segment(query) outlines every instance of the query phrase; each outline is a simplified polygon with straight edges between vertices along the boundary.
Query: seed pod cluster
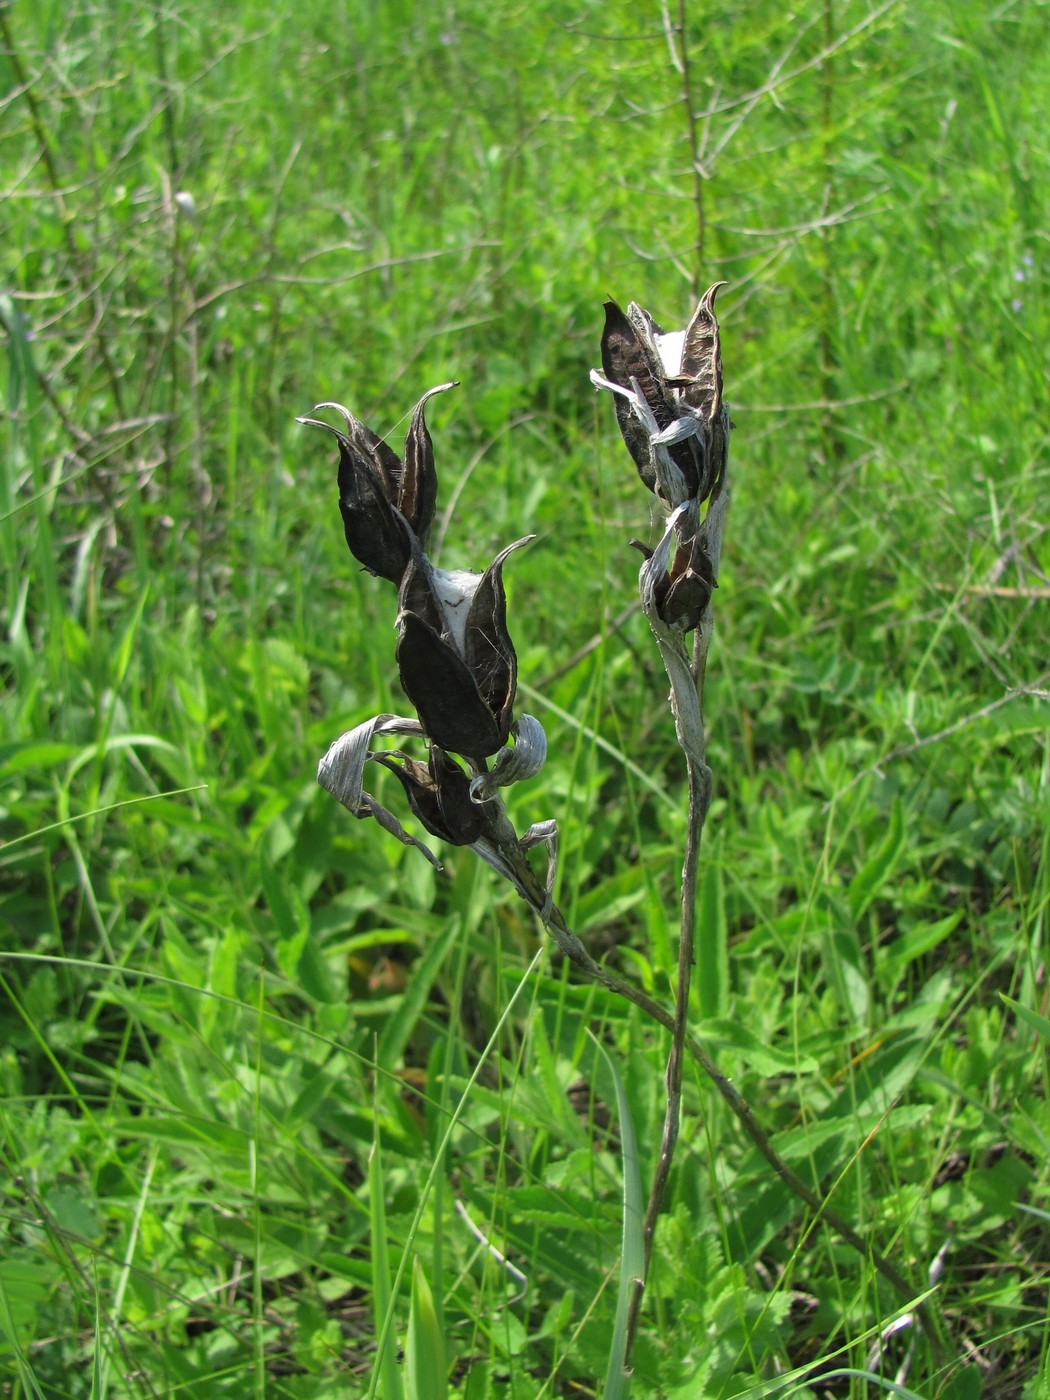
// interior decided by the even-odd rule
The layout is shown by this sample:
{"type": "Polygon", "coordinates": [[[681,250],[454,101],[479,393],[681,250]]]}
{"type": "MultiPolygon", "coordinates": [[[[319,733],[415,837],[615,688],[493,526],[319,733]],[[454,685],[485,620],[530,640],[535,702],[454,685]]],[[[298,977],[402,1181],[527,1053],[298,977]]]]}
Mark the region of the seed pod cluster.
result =
{"type": "Polygon", "coordinates": [[[704,294],[684,331],[664,332],[647,311],[632,302],[625,313],[616,302],[608,301],[601,345],[602,373],[592,372],[593,383],[614,393],[617,421],[626,446],[644,483],[675,516],[676,547],[672,559],[634,540],[658,575],[649,580],[648,594],[661,622],[686,632],[698,627],[717,582],[700,509],[723,491],[728,452],[729,414],[721,392],[723,387],[720,336],[713,303],[721,283],[716,283],[704,294]]]}
{"type": "MultiPolygon", "coordinates": [[[[518,660],[509,634],[502,571],[508,554],[534,537],[526,537],[505,548],[482,574],[438,569],[424,551],[436,508],[437,482],[432,439],[425,423],[424,406],[433,395],[455,387],[451,382],[427,391],[413,411],[402,457],[340,403],[317,405],[341,415],[345,429],[311,416],[297,420],[332,434],[339,444],[339,504],[348,548],[365,570],[398,585],[397,661],[402,688],[417,712],[419,732],[431,742],[426,764],[399,754],[369,754],[398,775],[414,813],[428,831],[454,844],[472,844],[486,827],[480,808],[502,782],[532,775],[542,763],[545,748],[538,722],[529,720],[526,743],[508,747],[519,732],[514,716],[518,660]],[[451,754],[461,755],[470,771],[465,771],[451,754]],[[485,761],[495,756],[491,771],[485,761]]],[[[359,776],[353,786],[354,810],[363,807],[359,776]]],[[[370,806],[359,815],[376,815],[370,806]]]]}

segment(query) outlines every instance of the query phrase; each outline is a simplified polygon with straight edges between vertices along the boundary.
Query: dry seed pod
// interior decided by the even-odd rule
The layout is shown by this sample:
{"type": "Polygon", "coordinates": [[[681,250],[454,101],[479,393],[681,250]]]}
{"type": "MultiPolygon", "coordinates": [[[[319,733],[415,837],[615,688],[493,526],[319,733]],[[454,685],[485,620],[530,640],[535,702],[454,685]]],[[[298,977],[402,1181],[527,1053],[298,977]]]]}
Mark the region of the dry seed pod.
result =
{"type": "Polygon", "coordinates": [[[452,845],[469,845],[484,833],[486,826],[486,815],[479,804],[472,799],[470,791],[471,781],[455,761],[436,745],[432,745],[427,764],[406,757],[378,754],[373,759],[396,774],[404,789],[412,811],[427,831],[452,845]]]}
{"type": "Polygon", "coordinates": [[[347,544],[355,558],[370,572],[398,583],[410,559],[412,534],[423,542],[433,520],[437,495],[437,481],[432,444],[424,419],[424,406],[432,396],[455,386],[450,383],[430,389],[415,406],[406,440],[404,461],[380,438],[341,404],[328,402],[317,405],[314,412],[325,408],[340,413],[346,422],[346,432],[314,417],[302,417],[296,421],[323,429],[336,437],[340,448],[338,479],[340,508],[347,544]]]}
{"type": "Polygon", "coordinates": [[[399,601],[397,657],[402,687],[416,709],[426,734],[440,747],[475,759],[490,757],[506,744],[511,730],[516,683],[516,655],[506,626],[506,601],[502,578],[503,564],[509,554],[533,536],[517,541],[499,554],[484,575],[445,572],[434,568],[416,546],[403,578],[399,601]]]}
{"type": "MultiPolygon", "coordinates": [[[[625,390],[636,388],[655,421],[661,443],[684,478],[684,498],[703,503],[719,485],[725,468],[726,452],[719,331],[713,303],[721,283],[716,283],[703,295],[685,331],[665,333],[646,310],[631,302],[625,314],[614,301],[605,303],[606,321],[601,343],[604,378],[625,390]]],[[[654,440],[629,397],[616,394],[615,409],[622,436],[646,486],[660,496],[669,508],[676,505],[661,488],[652,449],[654,440]]]]}

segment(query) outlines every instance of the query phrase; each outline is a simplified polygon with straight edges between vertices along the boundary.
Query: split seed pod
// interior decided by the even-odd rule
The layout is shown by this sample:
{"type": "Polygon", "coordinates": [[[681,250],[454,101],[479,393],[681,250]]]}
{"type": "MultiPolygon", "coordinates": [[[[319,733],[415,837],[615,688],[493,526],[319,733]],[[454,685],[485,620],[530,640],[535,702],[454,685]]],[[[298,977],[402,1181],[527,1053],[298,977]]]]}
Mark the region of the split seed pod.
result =
{"type": "Polygon", "coordinates": [[[353,555],[369,572],[399,583],[411,556],[411,533],[424,542],[436,508],[437,482],[432,442],[424,417],[424,408],[430,397],[456,386],[452,382],[430,389],[415,406],[405,442],[403,462],[387,444],[340,403],[325,402],[313,410],[330,409],[344,416],[346,432],[312,416],[297,419],[300,423],[321,428],[336,437],[340,448],[338,479],[340,509],[347,543],[353,555]]]}
{"type": "Polygon", "coordinates": [[[375,754],[374,760],[396,774],[404,789],[413,813],[428,832],[453,845],[468,845],[480,838],[486,829],[486,815],[480,805],[471,798],[470,788],[471,780],[458,764],[436,744],[432,743],[427,764],[404,756],[398,759],[391,755],[375,754]]]}
{"type": "MultiPolygon", "coordinates": [[[[718,323],[714,313],[714,300],[721,283],[716,283],[703,295],[685,331],[665,333],[646,310],[631,302],[626,313],[613,301],[605,303],[606,321],[601,344],[603,370],[606,379],[628,391],[637,389],[651,413],[671,458],[685,480],[684,498],[703,503],[719,485],[725,470],[727,451],[726,428],[722,405],[722,371],[718,323]]],[[[628,398],[617,394],[614,404],[623,439],[647,488],[663,498],[651,447],[652,439],[628,398]]],[[[663,500],[669,508],[680,502],[663,500]]]]}
{"type": "Polygon", "coordinates": [[[506,625],[506,598],[502,578],[503,565],[510,552],[533,539],[531,535],[503,549],[483,575],[442,571],[433,567],[415,544],[400,586],[397,657],[402,687],[417,711],[426,734],[437,746],[477,760],[493,755],[507,742],[512,727],[517,671],[516,655],[506,625]]]}

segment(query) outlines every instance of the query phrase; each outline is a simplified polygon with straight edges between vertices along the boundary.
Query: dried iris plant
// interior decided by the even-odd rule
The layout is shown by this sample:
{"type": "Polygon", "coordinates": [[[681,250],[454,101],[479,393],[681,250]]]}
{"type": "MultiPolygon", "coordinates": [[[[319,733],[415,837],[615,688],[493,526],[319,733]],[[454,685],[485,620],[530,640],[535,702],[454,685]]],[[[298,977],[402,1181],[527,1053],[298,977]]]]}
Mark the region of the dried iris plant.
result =
{"type": "MultiPolygon", "coordinates": [[[[719,327],[713,308],[720,282],[705,292],[684,332],[664,333],[647,311],[631,302],[625,314],[615,302],[608,302],[601,348],[603,372],[591,371],[592,383],[614,393],[618,426],[642,480],[669,514],[656,550],[632,540],[645,556],[638,576],[641,601],[671,683],[671,700],[678,741],[685,755],[689,797],[688,826],[682,882],[678,967],[672,1042],[666,1073],[667,1098],[664,1130],[644,1226],[645,1270],[648,1274],[655,1228],[677,1142],[689,995],[694,956],[697,876],[701,835],[711,799],[712,773],[706,762],[703,708],[703,684],[712,626],[712,605],[728,498],[727,476],[730,417],[724,398],[719,327]],[[694,633],[691,655],[685,638],[694,633]]],[[[632,1337],[645,1281],[640,1279],[633,1296],[627,1336],[632,1337]]]]}
{"type": "MultiPolygon", "coordinates": [[[[663,1200],[678,1135],[684,1056],[688,1053],[712,1080],[770,1166],[790,1189],[871,1263],[905,1300],[915,1297],[906,1279],[782,1161],[741,1096],[686,1027],[694,956],[697,875],[701,837],[711,798],[712,774],[706,760],[703,706],[704,681],[713,623],[712,601],[721,554],[728,499],[729,406],[724,399],[720,331],[713,307],[721,282],[704,292],[685,330],[665,333],[646,310],[631,302],[626,313],[614,302],[605,303],[606,320],[601,342],[602,371],[591,371],[592,384],[615,395],[616,422],[641,479],[667,512],[663,534],[655,549],[632,540],[645,557],[639,573],[639,595],[671,684],[670,701],[688,776],[689,810],[680,904],[681,916],[672,1042],[667,1064],[665,1123],[644,1226],[644,1277],[637,1279],[630,1307],[624,1364],[629,1369],[632,1342],[651,1259],[654,1230],[663,1200]]],[[[915,1311],[933,1334],[924,1303],[915,1311]]]]}
{"type": "Polygon", "coordinates": [[[318,782],[356,816],[371,819],[437,864],[433,854],[364,788],[367,764],[373,761],[397,775],[412,813],[429,833],[453,845],[468,846],[517,889],[576,968],[641,1009],[671,1033],[664,1132],[645,1222],[645,1268],[634,1284],[623,1364],[626,1369],[659,1214],[677,1138],[683,1059],[687,1053],[710,1078],[762,1155],[787,1186],[874,1265],[906,1299],[914,1295],[905,1278],[781,1160],[744,1099],[687,1027],[700,836],[710,801],[712,776],[705,757],[702,694],[727,498],[728,408],[722,397],[721,343],[713,306],[718,283],[705,294],[685,331],[665,334],[642,308],[607,303],[601,372],[592,371],[592,383],[614,394],[621,433],[644,483],[667,511],[666,526],[655,550],[633,541],[644,555],[639,575],[640,598],[669,677],[677,737],[685,755],[689,788],[689,826],[682,887],[678,975],[674,1012],[594,960],[552,899],[557,824],[539,821],[518,837],[500,790],[540,771],[547,751],[540,721],[526,714],[515,717],[517,661],[509,633],[502,570],[507,557],[533,537],[506,546],[483,574],[439,569],[425,552],[437,498],[437,474],[424,408],[431,397],[456,386],[444,383],[425,394],[413,411],[402,457],[339,403],[317,405],[343,418],[343,428],[310,416],[297,421],[334,435],[339,447],[339,504],[349,550],[368,572],[397,585],[397,662],[402,688],[417,713],[411,716],[379,714],[336,739],[318,766],[318,782]],[[371,746],[386,737],[423,741],[425,758],[371,746]],[[549,856],[545,883],[534,873],[527,852],[542,843],[549,856]]]}

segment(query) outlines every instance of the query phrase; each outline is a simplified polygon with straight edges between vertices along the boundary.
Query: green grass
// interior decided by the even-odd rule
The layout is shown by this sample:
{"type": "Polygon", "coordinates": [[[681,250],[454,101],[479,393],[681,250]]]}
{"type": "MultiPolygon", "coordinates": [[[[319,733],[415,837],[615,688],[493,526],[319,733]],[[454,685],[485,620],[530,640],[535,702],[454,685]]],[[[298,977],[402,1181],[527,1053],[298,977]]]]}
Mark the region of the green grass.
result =
{"type": "Polygon", "coordinates": [[[915,1347],[903,1385],[922,1397],[1040,1397],[1050,1382],[1046,987],[1050,762],[1047,725],[1048,490],[1046,4],[765,4],[734,12],[688,3],[688,77],[703,179],[693,179],[687,111],[657,4],[287,4],[17,4],[0,11],[0,314],[5,336],[0,514],[3,559],[0,724],[0,1375],[5,1396],[344,1397],[369,1391],[387,1289],[398,1343],[428,1284],[448,1363],[448,1394],[474,1400],[599,1393],[615,1322],[623,1207],[620,1113],[592,1028],[622,1080],[647,1191],[663,1115],[664,1035],[548,957],[524,906],[466,851],[445,851],[443,877],[372,824],[357,824],[314,784],[315,763],[338,733],[398,702],[391,588],[360,573],[341,541],[332,452],[293,419],[335,398],[397,443],[423,390],[454,377],[463,388],[432,403],[445,565],[482,567],[512,538],[538,534],[506,569],[524,705],[547,726],[548,767],[510,798],[518,825],[553,816],[561,828],[559,902],[591,950],[668,1000],[685,820],[684,779],[658,656],[631,602],[651,505],[588,378],[609,294],[681,325],[698,285],[728,279],[720,300],[734,480],[706,701],[716,793],[704,845],[694,1024],[792,1165],[912,1280],[917,1299],[936,1272],[939,1346],[908,1328],[874,1349],[903,1302],[772,1177],[706,1081],[686,1075],[683,1128],[635,1355],[634,1396],[874,1395],[915,1347]]]}

